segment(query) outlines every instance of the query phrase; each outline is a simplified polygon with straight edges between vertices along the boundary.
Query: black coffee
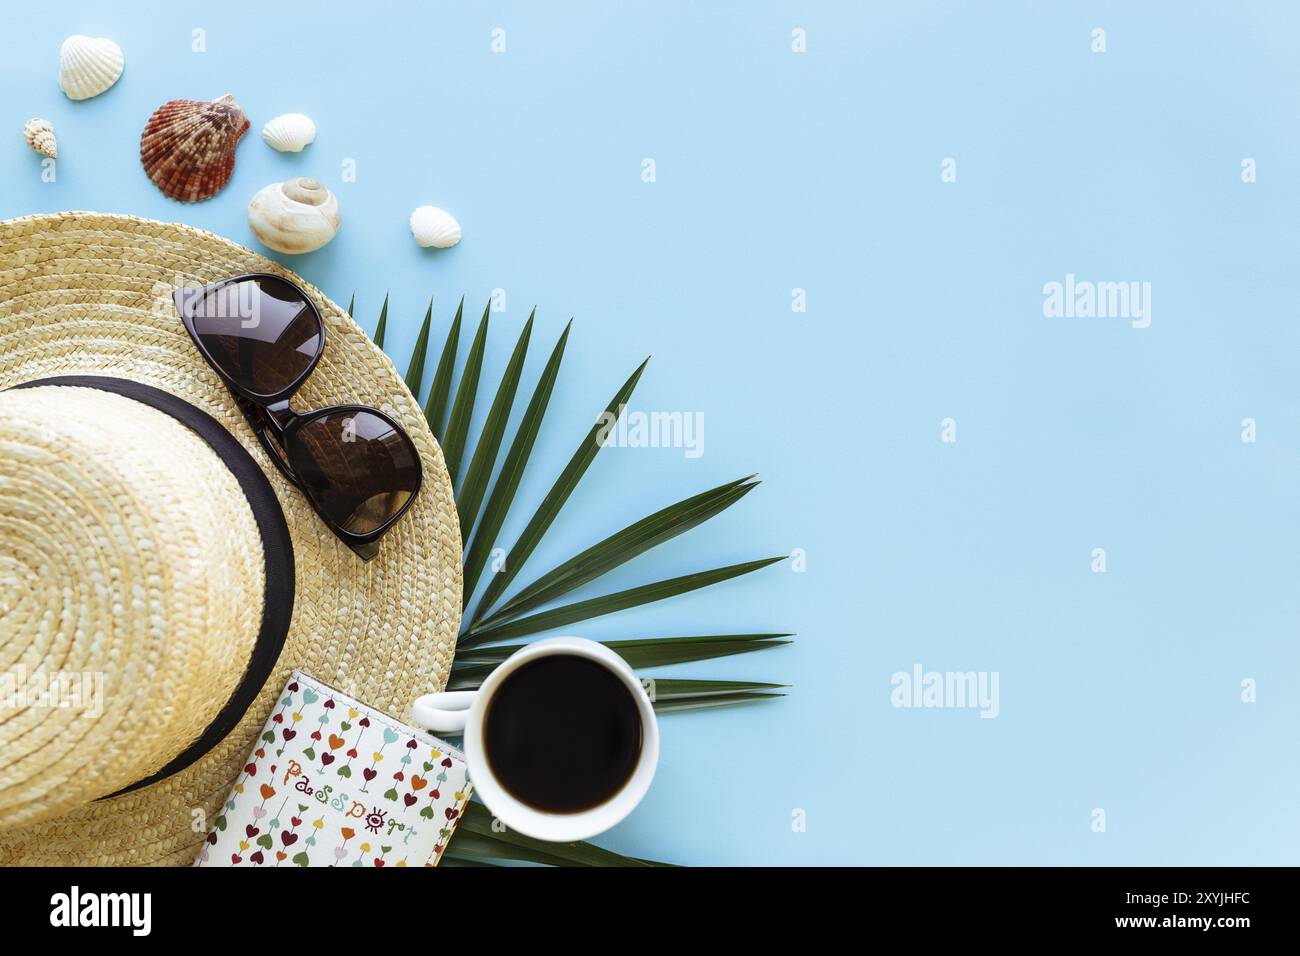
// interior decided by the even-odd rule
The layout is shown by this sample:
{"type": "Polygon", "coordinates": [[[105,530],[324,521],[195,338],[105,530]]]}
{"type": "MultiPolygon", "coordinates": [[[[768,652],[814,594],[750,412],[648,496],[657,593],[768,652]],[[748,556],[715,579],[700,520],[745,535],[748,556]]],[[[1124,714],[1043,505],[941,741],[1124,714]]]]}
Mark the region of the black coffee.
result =
{"type": "Polygon", "coordinates": [[[629,780],[639,759],[642,745],[640,712],[632,691],[619,677],[597,662],[576,655],[555,654],[528,661],[504,679],[492,698],[484,719],[484,747],[492,773],[513,797],[539,810],[556,813],[574,813],[589,810],[614,796],[629,780]]]}

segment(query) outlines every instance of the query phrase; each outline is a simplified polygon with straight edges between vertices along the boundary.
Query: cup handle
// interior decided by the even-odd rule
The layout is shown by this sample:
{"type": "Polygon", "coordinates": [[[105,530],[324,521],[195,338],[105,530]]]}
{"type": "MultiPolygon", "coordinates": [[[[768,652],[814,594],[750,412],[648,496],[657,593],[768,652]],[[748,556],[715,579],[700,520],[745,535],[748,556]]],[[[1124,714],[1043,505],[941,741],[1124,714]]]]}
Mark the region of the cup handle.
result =
{"type": "Polygon", "coordinates": [[[425,695],[416,699],[412,706],[412,714],[414,722],[425,729],[438,733],[457,734],[464,732],[470,707],[477,696],[478,691],[452,691],[425,695]]]}

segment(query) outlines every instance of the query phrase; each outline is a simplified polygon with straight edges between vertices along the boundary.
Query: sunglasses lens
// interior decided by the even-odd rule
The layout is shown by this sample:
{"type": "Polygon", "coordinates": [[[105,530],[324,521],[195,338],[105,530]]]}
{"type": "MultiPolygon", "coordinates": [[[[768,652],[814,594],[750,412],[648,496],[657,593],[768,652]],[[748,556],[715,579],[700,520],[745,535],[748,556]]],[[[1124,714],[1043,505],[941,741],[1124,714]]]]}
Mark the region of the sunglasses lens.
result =
{"type": "Polygon", "coordinates": [[[361,536],[377,530],[396,517],[419,488],[420,468],[417,454],[408,436],[382,417],[360,409],[326,411],[306,421],[291,433],[287,450],[291,466],[321,513],[344,530],[361,536]]]}
{"type": "Polygon", "coordinates": [[[214,364],[240,388],[252,396],[265,397],[277,395],[304,377],[311,367],[320,349],[323,330],[319,316],[301,292],[288,282],[272,277],[258,277],[225,284],[209,290],[190,306],[190,317],[195,333],[214,364]]]}

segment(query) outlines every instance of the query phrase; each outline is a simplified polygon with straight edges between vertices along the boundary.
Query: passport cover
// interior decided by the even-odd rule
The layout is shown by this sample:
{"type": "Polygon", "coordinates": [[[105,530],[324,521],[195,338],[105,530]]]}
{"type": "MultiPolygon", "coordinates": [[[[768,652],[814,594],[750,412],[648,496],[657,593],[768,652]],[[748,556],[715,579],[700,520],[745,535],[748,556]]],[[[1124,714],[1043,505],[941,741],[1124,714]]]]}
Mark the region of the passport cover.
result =
{"type": "Polygon", "coordinates": [[[255,867],[306,866],[436,866],[472,793],[464,754],[425,732],[408,726],[295,669],[214,824],[195,865],[255,867]]]}

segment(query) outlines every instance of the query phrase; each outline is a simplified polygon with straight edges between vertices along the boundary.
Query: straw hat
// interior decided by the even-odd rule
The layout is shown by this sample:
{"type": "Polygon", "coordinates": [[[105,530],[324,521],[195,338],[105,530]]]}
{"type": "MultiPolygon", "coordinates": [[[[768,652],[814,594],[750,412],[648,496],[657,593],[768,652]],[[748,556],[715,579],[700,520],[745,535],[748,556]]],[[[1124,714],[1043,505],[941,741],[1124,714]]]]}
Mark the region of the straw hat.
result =
{"type": "Polygon", "coordinates": [[[293,667],[401,718],[414,698],[445,687],[459,627],[461,588],[459,523],[442,455],[416,402],[389,361],[350,318],[316,289],[264,257],[199,229],[123,216],[68,213],[0,222],[0,864],[190,864],[293,667]],[[171,303],[177,283],[205,283],[248,272],[275,272],[301,285],[315,302],[326,324],[325,354],[293,402],[300,409],[355,402],[385,409],[406,428],[422,457],[425,481],[416,502],[385,538],[374,561],[363,562],[333,535],[267,458],[229,393],[195,349],[171,303]],[[54,681],[58,693],[38,698],[41,681],[54,681]]]}

